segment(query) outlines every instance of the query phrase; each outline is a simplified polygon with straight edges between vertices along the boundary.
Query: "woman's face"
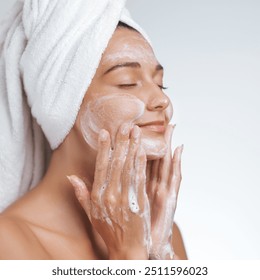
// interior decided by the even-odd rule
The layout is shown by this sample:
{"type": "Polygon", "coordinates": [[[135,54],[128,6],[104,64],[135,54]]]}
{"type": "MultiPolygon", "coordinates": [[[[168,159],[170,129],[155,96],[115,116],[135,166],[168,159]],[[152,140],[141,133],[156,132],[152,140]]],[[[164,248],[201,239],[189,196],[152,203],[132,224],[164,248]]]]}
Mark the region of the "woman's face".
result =
{"type": "Polygon", "coordinates": [[[90,147],[96,150],[98,141],[98,134],[101,129],[105,129],[110,132],[113,148],[115,136],[121,124],[126,123],[132,126],[137,125],[141,128],[142,136],[142,144],[146,152],[148,159],[155,159],[164,156],[167,148],[164,136],[165,130],[172,116],[172,107],[169,98],[163,93],[163,68],[158,62],[151,47],[148,43],[140,34],[135,31],[120,27],[116,30],[109,43],[103,55],[99,66],[87,92],[80,110],[79,119],[80,127],[83,137],[90,147]]]}

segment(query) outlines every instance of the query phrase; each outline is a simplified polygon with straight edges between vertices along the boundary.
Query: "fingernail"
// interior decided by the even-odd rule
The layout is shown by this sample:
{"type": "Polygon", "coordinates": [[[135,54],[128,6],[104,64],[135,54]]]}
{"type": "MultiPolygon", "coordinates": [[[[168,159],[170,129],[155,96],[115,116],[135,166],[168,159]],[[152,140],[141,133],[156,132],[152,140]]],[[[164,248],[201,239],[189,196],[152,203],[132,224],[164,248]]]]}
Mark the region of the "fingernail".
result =
{"type": "Polygon", "coordinates": [[[82,188],[85,186],[81,185],[84,183],[82,182],[80,182],[82,181],[73,175],[69,176],[66,176],[70,182],[73,186],[75,191],[76,196],[79,197],[80,197],[82,193],[82,188]]]}
{"type": "Polygon", "coordinates": [[[130,128],[130,124],[128,123],[124,124],[123,124],[120,129],[120,131],[122,135],[125,135],[129,134],[130,128]]]}
{"type": "Polygon", "coordinates": [[[101,130],[99,134],[101,142],[102,141],[106,141],[108,137],[108,134],[106,130],[102,129],[101,130]]]}
{"type": "Polygon", "coordinates": [[[171,135],[172,135],[174,130],[176,126],[176,124],[172,125],[171,123],[171,135]]]}
{"type": "Polygon", "coordinates": [[[84,183],[81,179],[74,175],[69,175],[71,176],[66,176],[72,185],[74,186],[76,185],[82,188],[84,188],[85,184],[84,183]]]}
{"type": "Polygon", "coordinates": [[[133,136],[136,140],[140,135],[140,128],[139,127],[135,125],[132,131],[133,135],[133,136]]]}
{"type": "Polygon", "coordinates": [[[73,187],[77,186],[79,182],[78,182],[77,178],[73,175],[69,176],[66,176],[70,182],[73,186],[73,187]]]}
{"type": "Polygon", "coordinates": [[[179,151],[178,158],[180,161],[181,158],[184,146],[183,143],[180,147],[179,145],[179,151]]]}
{"type": "Polygon", "coordinates": [[[73,181],[72,176],[66,176],[68,180],[69,180],[72,185],[73,185],[73,181]]]}
{"type": "Polygon", "coordinates": [[[167,142],[170,147],[171,145],[172,137],[175,126],[176,125],[168,124],[167,131],[164,136],[166,141],[167,142]]]}

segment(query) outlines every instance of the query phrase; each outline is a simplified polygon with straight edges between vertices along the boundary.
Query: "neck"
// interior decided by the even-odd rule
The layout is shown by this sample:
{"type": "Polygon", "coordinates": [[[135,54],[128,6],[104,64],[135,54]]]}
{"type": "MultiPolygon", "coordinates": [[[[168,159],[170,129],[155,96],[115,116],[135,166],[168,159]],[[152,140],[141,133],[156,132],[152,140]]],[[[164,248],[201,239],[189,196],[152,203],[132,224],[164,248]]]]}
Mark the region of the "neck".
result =
{"type": "Polygon", "coordinates": [[[68,223],[70,218],[72,223],[76,222],[80,225],[85,226],[85,221],[87,220],[87,216],[81,207],[75,196],[73,187],[67,178],[68,175],[76,175],[82,179],[90,189],[92,187],[94,176],[96,152],[89,147],[83,139],[81,143],[76,133],[70,133],[59,147],[53,151],[47,172],[42,180],[35,189],[36,192],[42,194],[38,197],[43,197],[42,203],[47,203],[51,206],[47,208],[55,212],[55,215],[60,215],[60,219],[64,218],[68,223]]]}
{"type": "Polygon", "coordinates": [[[76,175],[82,179],[87,185],[92,185],[94,180],[94,176],[96,157],[96,152],[88,146],[84,140],[79,141],[79,138],[74,136],[73,134],[70,134],[60,146],[53,153],[49,167],[48,172],[46,175],[49,176],[52,181],[56,182],[58,177],[58,181],[67,181],[66,176],[71,175],[76,175]]]}
{"type": "Polygon", "coordinates": [[[44,215],[48,215],[47,219],[50,223],[53,230],[55,227],[55,231],[64,233],[66,235],[75,236],[76,238],[89,239],[94,246],[97,246],[99,252],[103,255],[107,253],[102,239],[92,227],[85,212],[80,205],[74,193],[74,189],[66,176],[71,175],[76,175],[82,179],[90,189],[92,185],[94,177],[95,161],[95,156],[93,151],[86,152],[86,156],[82,155],[83,148],[78,154],[75,148],[72,152],[68,147],[75,147],[74,146],[64,144],[53,152],[47,172],[43,179],[35,190],[36,191],[41,193],[41,196],[45,204],[49,205],[48,209],[52,211],[44,215]],[[60,222],[56,223],[58,219],[60,222]]]}

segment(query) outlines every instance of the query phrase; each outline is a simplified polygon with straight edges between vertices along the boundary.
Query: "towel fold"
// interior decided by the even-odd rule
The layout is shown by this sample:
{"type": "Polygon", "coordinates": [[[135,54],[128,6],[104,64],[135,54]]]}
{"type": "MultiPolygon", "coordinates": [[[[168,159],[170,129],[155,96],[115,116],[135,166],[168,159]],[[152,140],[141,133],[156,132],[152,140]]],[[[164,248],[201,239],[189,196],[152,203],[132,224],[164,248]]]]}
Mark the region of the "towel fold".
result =
{"type": "Polygon", "coordinates": [[[148,39],[145,33],[132,19],[124,7],[126,0],[18,0],[0,26],[0,122],[1,126],[0,139],[0,211],[37,184],[44,174],[48,157],[48,150],[58,148],[74,124],[82,101],[95,73],[102,55],[119,21],[126,23],[136,29],[148,39]]]}

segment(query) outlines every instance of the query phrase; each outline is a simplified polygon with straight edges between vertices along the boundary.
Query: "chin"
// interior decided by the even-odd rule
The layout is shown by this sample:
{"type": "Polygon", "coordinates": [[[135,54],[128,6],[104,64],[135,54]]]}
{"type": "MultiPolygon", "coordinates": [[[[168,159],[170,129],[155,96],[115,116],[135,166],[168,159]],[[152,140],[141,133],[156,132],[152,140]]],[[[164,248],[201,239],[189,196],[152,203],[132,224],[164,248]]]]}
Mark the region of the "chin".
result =
{"type": "Polygon", "coordinates": [[[144,149],[146,153],[147,159],[148,160],[154,160],[162,158],[166,155],[167,151],[167,147],[168,149],[166,142],[163,140],[154,140],[150,138],[142,138],[141,142],[144,149]]]}

